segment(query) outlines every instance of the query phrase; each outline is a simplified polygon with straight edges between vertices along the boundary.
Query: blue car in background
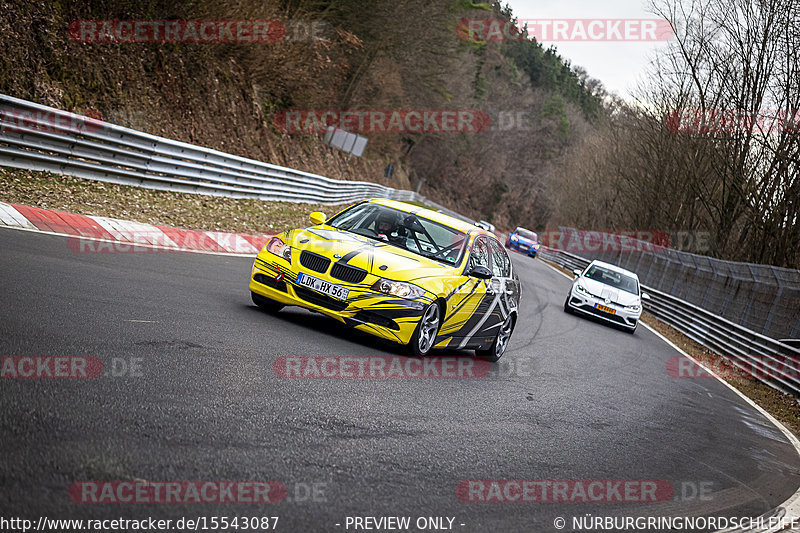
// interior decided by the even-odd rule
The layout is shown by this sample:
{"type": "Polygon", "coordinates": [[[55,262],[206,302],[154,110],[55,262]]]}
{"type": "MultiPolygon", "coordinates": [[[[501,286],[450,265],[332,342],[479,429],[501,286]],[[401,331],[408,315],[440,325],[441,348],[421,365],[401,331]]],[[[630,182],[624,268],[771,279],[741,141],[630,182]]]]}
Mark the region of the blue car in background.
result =
{"type": "Polygon", "coordinates": [[[509,249],[518,251],[526,254],[531,257],[536,257],[540,247],[538,240],[538,236],[536,233],[521,227],[517,227],[514,231],[510,233],[505,246],[509,249]]]}

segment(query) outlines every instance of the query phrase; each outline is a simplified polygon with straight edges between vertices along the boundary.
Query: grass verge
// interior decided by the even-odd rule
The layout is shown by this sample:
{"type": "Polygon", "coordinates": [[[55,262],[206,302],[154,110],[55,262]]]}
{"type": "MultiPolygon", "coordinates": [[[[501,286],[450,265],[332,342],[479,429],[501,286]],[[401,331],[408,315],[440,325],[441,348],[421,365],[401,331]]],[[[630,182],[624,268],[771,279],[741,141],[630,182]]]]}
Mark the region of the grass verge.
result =
{"type": "Polygon", "coordinates": [[[88,180],[70,176],[12,168],[0,167],[0,201],[95,216],[102,216],[189,229],[272,234],[286,230],[310,225],[308,214],[313,211],[323,211],[329,216],[343,209],[345,205],[337,206],[264,201],[256,199],[236,199],[196,194],[169,192],[88,180]]]}

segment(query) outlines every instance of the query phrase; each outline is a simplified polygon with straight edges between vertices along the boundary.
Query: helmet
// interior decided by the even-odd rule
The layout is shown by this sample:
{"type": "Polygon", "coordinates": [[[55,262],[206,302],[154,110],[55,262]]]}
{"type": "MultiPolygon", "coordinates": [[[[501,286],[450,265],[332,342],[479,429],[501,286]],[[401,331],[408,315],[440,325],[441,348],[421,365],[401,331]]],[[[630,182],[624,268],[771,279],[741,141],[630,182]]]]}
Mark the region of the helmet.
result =
{"type": "Polygon", "coordinates": [[[375,225],[376,230],[380,233],[388,233],[393,230],[396,226],[397,220],[396,216],[392,213],[388,211],[381,211],[376,218],[375,225]]]}

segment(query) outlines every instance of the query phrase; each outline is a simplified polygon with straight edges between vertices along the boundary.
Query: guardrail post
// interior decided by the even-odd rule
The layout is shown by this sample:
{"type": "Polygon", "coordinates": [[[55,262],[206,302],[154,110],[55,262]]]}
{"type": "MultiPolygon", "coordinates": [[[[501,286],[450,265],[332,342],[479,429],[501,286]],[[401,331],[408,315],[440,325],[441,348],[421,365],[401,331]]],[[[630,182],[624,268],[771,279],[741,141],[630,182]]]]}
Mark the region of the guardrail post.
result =
{"type": "Polygon", "coordinates": [[[645,284],[650,285],[649,281],[651,272],[654,264],[655,264],[656,260],[656,254],[654,253],[648,253],[651,257],[651,259],[647,274],[643,280],[645,284]]]}
{"type": "Polygon", "coordinates": [[[659,281],[657,288],[659,290],[663,289],[662,288],[663,283],[667,273],[667,270],[671,263],[671,261],[665,254],[665,264],[663,272],[662,270],[662,275],[659,281]]]}
{"type": "MultiPolygon", "coordinates": [[[[635,269],[633,271],[639,275],[640,267],[644,253],[645,252],[639,251],[638,254],[638,258],[635,269]]],[[[641,281],[641,277],[640,275],[640,279],[641,281]]]]}
{"type": "Polygon", "coordinates": [[[755,289],[754,284],[755,286],[756,277],[751,264],[747,264],[749,272],[750,271],[753,284],[750,289],[750,297],[748,302],[743,312],[740,322],[743,326],[746,322],[754,299],[755,289]]]}
{"type": "Polygon", "coordinates": [[[790,334],[790,338],[796,338],[798,334],[799,332],[800,334],[800,315],[798,315],[798,317],[792,329],[790,334]]]}
{"type": "Polygon", "coordinates": [[[703,298],[701,305],[704,308],[706,308],[708,298],[712,289],[715,285],[717,278],[717,272],[714,266],[714,262],[711,260],[709,260],[709,265],[712,271],[712,279],[709,283],[703,298]]]}
{"type": "Polygon", "coordinates": [[[775,298],[770,309],[769,313],[762,331],[762,334],[766,335],[769,330],[779,301],[782,295],[784,285],[780,277],[777,273],[774,268],[770,267],[770,270],[775,278],[778,288],[775,298]]]}

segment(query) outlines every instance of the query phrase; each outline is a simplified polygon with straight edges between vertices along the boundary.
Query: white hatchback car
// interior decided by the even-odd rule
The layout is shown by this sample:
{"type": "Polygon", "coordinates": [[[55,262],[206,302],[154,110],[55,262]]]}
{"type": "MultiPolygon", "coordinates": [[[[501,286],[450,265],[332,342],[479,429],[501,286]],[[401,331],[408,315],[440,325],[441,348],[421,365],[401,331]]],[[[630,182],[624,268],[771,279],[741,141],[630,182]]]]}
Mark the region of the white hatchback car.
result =
{"type": "Polygon", "coordinates": [[[564,304],[564,310],[568,313],[578,312],[590,315],[623,328],[630,333],[634,332],[642,312],[642,300],[647,300],[651,297],[641,291],[638,276],[634,273],[611,264],[595,260],[584,270],[574,269],[575,278],[570,292],[564,304]]]}

